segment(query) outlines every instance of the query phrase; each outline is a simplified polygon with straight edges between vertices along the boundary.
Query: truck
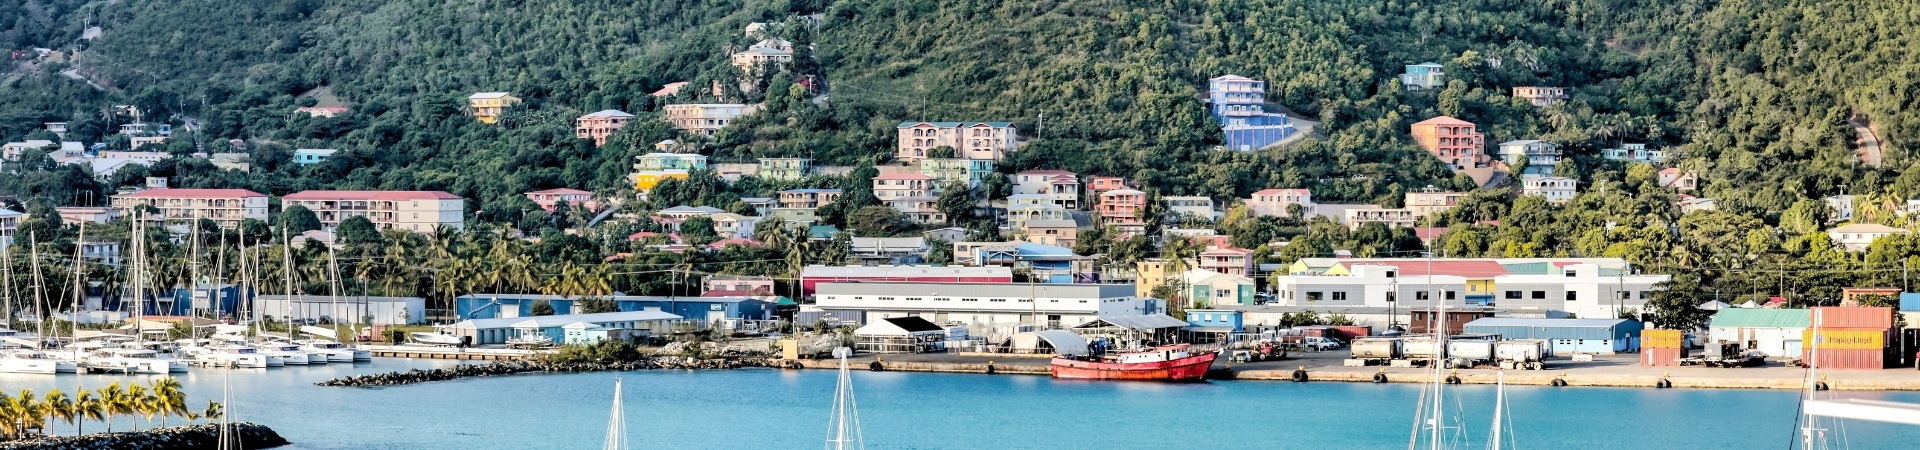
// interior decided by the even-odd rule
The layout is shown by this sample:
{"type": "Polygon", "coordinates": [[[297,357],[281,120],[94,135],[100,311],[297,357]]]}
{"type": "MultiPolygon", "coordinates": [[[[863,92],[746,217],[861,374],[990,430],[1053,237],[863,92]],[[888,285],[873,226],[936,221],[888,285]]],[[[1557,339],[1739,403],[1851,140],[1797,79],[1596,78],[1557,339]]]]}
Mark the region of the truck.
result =
{"type": "Polygon", "coordinates": [[[1432,336],[1412,336],[1403,338],[1401,351],[1403,359],[1414,361],[1434,361],[1445,357],[1445,349],[1441,347],[1440,342],[1432,336]]]}
{"type": "Polygon", "coordinates": [[[1499,341],[1495,344],[1494,357],[1501,369],[1516,370],[1545,370],[1544,360],[1550,356],[1550,350],[1549,343],[1542,339],[1516,339],[1499,341]]]}
{"type": "Polygon", "coordinates": [[[1445,368],[1471,368],[1492,362],[1495,350],[1495,342],[1488,340],[1458,340],[1447,342],[1447,353],[1448,357],[1445,361],[1445,368]]]}
{"type": "Polygon", "coordinates": [[[1396,338],[1362,338],[1354,340],[1351,346],[1352,359],[1367,362],[1382,362],[1400,358],[1401,354],[1401,341],[1396,338]]]}
{"type": "Polygon", "coordinates": [[[1733,367],[1759,367],[1765,364],[1766,355],[1762,353],[1743,349],[1738,342],[1718,341],[1706,344],[1702,356],[1680,359],[1681,365],[1704,365],[1710,367],[1728,368],[1733,367]]]}

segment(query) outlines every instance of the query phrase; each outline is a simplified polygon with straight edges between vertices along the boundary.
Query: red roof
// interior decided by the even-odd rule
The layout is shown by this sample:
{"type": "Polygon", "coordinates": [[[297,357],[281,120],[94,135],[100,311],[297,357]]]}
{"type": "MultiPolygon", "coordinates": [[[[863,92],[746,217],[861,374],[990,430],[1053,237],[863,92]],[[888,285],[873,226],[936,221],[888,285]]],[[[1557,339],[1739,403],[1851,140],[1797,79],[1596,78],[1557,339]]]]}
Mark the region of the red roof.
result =
{"type": "Polygon", "coordinates": [[[1461,125],[1470,126],[1474,125],[1473,123],[1447,116],[1440,116],[1419,122],[1413,125],[1461,125]]]}
{"type": "Polygon", "coordinates": [[[874,177],[874,179],[891,179],[914,180],[931,180],[933,177],[917,173],[894,173],[892,174],[884,174],[874,177]]]}
{"type": "Polygon", "coordinates": [[[461,197],[442,191],[349,191],[309,190],[283,196],[283,200],[434,200],[457,200],[461,197]]]}
{"type": "Polygon", "coordinates": [[[197,189],[175,188],[158,188],[144,190],[119,196],[126,198],[205,198],[209,199],[266,197],[267,195],[244,189],[197,189]]]}
{"type": "Polygon", "coordinates": [[[674,95],[682,88],[689,83],[683,81],[679,82],[668,83],[658,90],[650,94],[657,97],[674,95]]]}
{"type": "Polygon", "coordinates": [[[588,191],[565,188],[557,188],[555,189],[551,189],[529,192],[526,194],[549,195],[588,195],[593,194],[588,191]]]}
{"type": "Polygon", "coordinates": [[[1489,277],[1509,274],[1509,270],[1495,261],[1487,260],[1459,261],[1393,260],[1350,260],[1342,263],[1349,267],[1360,265],[1375,265],[1395,267],[1402,276],[1440,275],[1468,277],[1472,278],[1489,277]]]}
{"type": "Polygon", "coordinates": [[[1446,227],[1418,227],[1414,229],[1416,236],[1423,241],[1432,239],[1442,235],[1450,229],[1446,227]]]}

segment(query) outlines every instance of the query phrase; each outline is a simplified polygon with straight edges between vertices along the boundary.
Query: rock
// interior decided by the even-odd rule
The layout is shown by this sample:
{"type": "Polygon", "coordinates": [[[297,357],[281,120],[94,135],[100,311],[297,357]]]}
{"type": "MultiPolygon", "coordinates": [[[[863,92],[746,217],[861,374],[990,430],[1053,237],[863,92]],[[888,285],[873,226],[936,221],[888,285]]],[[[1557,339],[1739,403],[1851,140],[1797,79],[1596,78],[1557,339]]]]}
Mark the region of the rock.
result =
{"type": "MultiPolygon", "coordinates": [[[[108,449],[125,450],[180,450],[214,448],[218,446],[221,426],[214,424],[205,424],[151,429],[133,432],[98,433],[75,437],[71,436],[54,437],[16,441],[0,442],[0,450],[108,449]]],[[[231,431],[240,438],[241,448],[258,449],[280,447],[290,443],[266,426],[247,422],[230,423],[231,431]]]]}
{"type": "Polygon", "coordinates": [[[450,368],[426,370],[417,369],[380,374],[342,377],[317,383],[322,386],[362,387],[377,386],[391,386],[471,377],[500,376],[531,372],[561,373],[663,369],[699,370],[732,369],[747,367],[773,367],[774,362],[759,353],[747,353],[740,355],[703,359],[669,355],[645,356],[633,361],[593,362],[507,361],[484,364],[461,365],[450,368]]]}

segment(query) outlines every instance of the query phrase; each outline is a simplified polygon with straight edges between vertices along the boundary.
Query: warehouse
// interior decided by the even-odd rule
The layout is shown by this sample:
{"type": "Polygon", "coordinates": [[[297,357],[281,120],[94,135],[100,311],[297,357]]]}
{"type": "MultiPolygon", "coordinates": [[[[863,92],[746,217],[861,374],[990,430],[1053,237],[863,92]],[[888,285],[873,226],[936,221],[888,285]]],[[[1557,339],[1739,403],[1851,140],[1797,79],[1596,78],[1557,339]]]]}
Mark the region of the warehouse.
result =
{"type": "MultiPolygon", "coordinates": [[[[769,320],[773,318],[774,305],[766,300],[739,296],[707,297],[639,296],[617,295],[599,298],[613,301],[617,311],[661,311],[692,319],[699,319],[705,322],[734,319],[769,320]]],[[[533,305],[544,300],[558,314],[571,314],[580,312],[581,299],[560,296],[531,294],[468,294],[455,298],[455,311],[460,319],[509,318],[531,316],[533,305]]]]}
{"type": "Polygon", "coordinates": [[[1709,323],[1709,342],[1727,341],[1740,344],[1742,348],[1763,353],[1770,357],[1797,358],[1801,356],[1802,350],[1803,333],[1810,325],[1810,315],[1807,309],[1722,309],[1713,316],[1709,323]]]}
{"type": "Polygon", "coordinates": [[[1627,319],[1568,319],[1546,318],[1507,318],[1480,318],[1466,325],[1464,331],[1470,334],[1489,334],[1498,335],[1503,339],[1543,339],[1549,342],[1551,352],[1556,355],[1579,353],[1611,354],[1633,352],[1639,349],[1638,339],[1644,326],[1639,322],[1627,319]]]}
{"type": "Polygon", "coordinates": [[[922,282],[840,282],[819,284],[816,306],[839,315],[860,316],[870,323],[883,318],[915,316],[937,323],[987,326],[1024,324],[1050,328],[1068,327],[1110,315],[1140,315],[1160,312],[1159,301],[1136,297],[1132,285],[1106,284],[926,283],[922,282]]]}
{"type": "Polygon", "coordinates": [[[261,295],[255,298],[255,309],[260,315],[282,322],[311,320],[332,323],[355,323],[365,325],[400,325],[425,323],[425,300],[418,297],[330,296],[314,295],[261,295]]]}
{"type": "Polygon", "coordinates": [[[453,334],[459,336],[470,336],[475,345],[501,344],[520,335],[535,333],[544,334],[555,342],[579,342],[582,338],[579,330],[593,329],[600,332],[600,336],[615,335],[637,336],[642,335],[661,335],[670,332],[674,324],[681,320],[681,316],[657,311],[623,312],[542,316],[528,317],[476,319],[461,321],[451,327],[453,334]],[[573,339],[569,339],[568,332],[569,325],[576,331],[573,339]],[[607,330],[631,330],[626,333],[608,333],[607,330]]]}

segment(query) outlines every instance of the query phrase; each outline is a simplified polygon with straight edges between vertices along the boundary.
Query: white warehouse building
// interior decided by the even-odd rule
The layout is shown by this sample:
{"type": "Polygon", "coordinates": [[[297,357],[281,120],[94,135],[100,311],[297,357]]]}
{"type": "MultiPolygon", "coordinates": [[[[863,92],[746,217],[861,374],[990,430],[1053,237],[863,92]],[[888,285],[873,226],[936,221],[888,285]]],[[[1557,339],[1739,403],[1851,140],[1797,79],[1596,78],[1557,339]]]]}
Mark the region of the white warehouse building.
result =
{"type": "Polygon", "coordinates": [[[1036,284],[884,282],[818,283],[816,298],[818,307],[829,312],[843,311],[863,314],[867,323],[884,318],[915,316],[937,323],[963,323],[971,325],[1038,325],[1044,328],[1070,327],[1092,321],[1102,316],[1142,315],[1160,313],[1160,301],[1135,296],[1135,286],[1125,284],[1036,284]]]}
{"type": "Polygon", "coordinates": [[[425,323],[426,308],[424,299],[417,297],[388,297],[297,295],[261,295],[254,298],[255,310],[263,317],[269,317],[278,322],[287,322],[292,320],[321,319],[335,323],[348,323],[390,325],[416,324],[425,323]]]}

